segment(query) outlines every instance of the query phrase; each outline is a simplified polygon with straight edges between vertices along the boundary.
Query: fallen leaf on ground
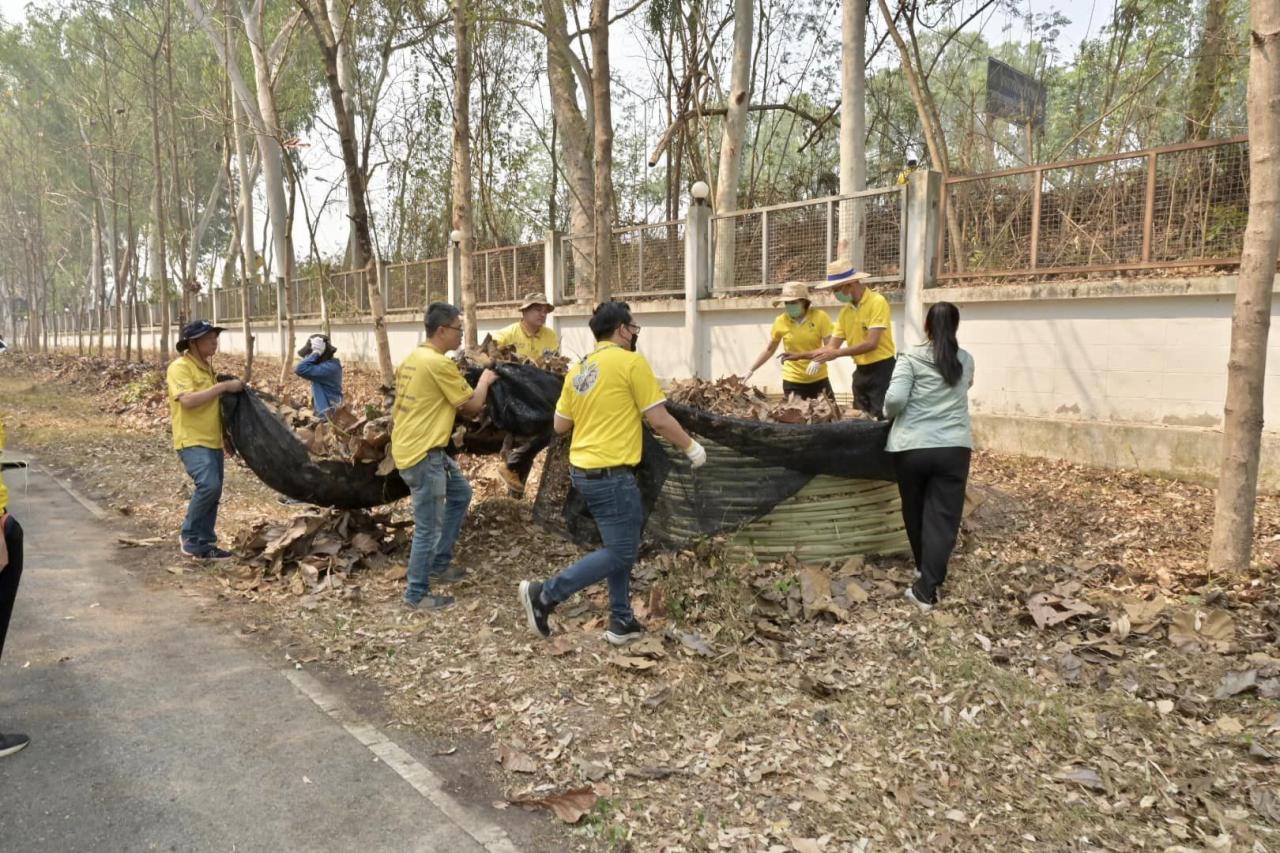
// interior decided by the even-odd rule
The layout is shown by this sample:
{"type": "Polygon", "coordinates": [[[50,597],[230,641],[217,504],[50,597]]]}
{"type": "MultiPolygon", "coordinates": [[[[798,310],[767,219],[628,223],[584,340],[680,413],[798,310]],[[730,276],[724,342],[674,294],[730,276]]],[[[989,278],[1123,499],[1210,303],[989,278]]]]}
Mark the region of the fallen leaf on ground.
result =
{"type": "Polygon", "coordinates": [[[527,773],[536,773],[539,767],[531,756],[505,743],[499,745],[497,759],[505,769],[512,772],[527,773]]]}
{"type": "Polygon", "coordinates": [[[1190,651],[1202,646],[1220,652],[1228,650],[1235,633],[1234,624],[1230,614],[1221,610],[1204,607],[1193,607],[1175,613],[1170,624],[1168,638],[1179,650],[1190,651]]]}
{"type": "Polygon", "coordinates": [[[652,669],[658,666],[656,662],[647,658],[617,654],[609,656],[608,662],[612,665],[625,670],[643,671],[652,669]]]}
{"type": "Polygon", "coordinates": [[[543,796],[520,796],[509,798],[508,803],[525,806],[548,808],[562,821],[569,824],[575,824],[595,806],[598,796],[591,787],[583,787],[543,796]]]}
{"type": "Polygon", "coordinates": [[[1101,791],[1107,790],[1105,784],[1097,772],[1090,768],[1078,765],[1069,765],[1059,770],[1053,777],[1055,780],[1074,783],[1090,789],[1101,791]]]}
{"type": "Polygon", "coordinates": [[[1257,687],[1257,670],[1245,670],[1247,671],[1232,672],[1225,675],[1215,693],[1215,699],[1226,699],[1257,687]]]}
{"type": "Polygon", "coordinates": [[[1084,602],[1069,597],[1047,592],[1033,594],[1027,601],[1027,607],[1036,625],[1040,629],[1056,625],[1076,617],[1096,614],[1098,609],[1084,602]]]}

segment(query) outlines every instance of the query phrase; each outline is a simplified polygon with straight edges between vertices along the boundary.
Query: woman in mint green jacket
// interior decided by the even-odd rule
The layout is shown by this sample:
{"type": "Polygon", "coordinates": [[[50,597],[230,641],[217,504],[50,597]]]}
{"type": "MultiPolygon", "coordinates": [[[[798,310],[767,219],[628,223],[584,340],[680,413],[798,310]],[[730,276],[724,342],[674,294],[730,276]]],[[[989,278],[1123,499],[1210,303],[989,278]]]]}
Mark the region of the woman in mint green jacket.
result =
{"type": "Polygon", "coordinates": [[[900,353],[884,402],[885,416],[893,421],[886,447],[894,461],[906,529],[917,569],[917,580],[905,592],[905,597],[926,613],[938,602],[938,590],[946,579],[948,561],[959,531],[972,448],[968,393],[973,381],[974,363],[970,354],[958,346],[956,335],[960,313],[954,304],[939,301],[930,308],[924,324],[929,341],[900,353]]]}

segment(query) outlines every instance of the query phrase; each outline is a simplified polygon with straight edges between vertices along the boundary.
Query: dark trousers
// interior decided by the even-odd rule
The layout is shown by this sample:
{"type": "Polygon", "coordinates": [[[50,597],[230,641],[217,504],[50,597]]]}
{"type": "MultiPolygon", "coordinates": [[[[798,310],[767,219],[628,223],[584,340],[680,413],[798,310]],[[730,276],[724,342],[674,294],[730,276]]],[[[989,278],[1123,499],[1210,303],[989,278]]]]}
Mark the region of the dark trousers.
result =
{"type": "Polygon", "coordinates": [[[802,399],[816,399],[824,396],[834,400],[834,392],[828,378],[819,381],[807,383],[790,382],[784,380],[782,384],[784,395],[794,395],[802,399]]]}
{"type": "Polygon", "coordinates": [[[504,449],[507,467],[518,474],[522,482],[527,480],[537,455],[549,446],[552,436],[549,432],[541,435],[531,436],[509,436],[504,443],[504,449]]]}
{"type": "Polygon", "coordinates": [[[2,656],[8,628],[23,568],[23,530],[14,517],[10,514],[5,520],[3,534],[8,553],[8,565],[0,571],[0,656],[2,656]]]}
{"type": "Polygon", "coordinates": [[[971,449],[962,447],[943,447],[901,451],[892,454],[902,506],[903,518],[916,566],[921,575],[914,588],[918,599],[927,603],[935,603],[938,589],[946,579],[948,561],[954,547],[961,521],[971,454],[971,449]]]}
{"type": "Polygon", "coordinates": [[[884,399],[890,383],[896,362],[895,356],[874,363],[857,366],[852,381],[852,392],[855,407],[861,411],[871,414],[877,419],[884,420],[883,409],[884,399]]]}

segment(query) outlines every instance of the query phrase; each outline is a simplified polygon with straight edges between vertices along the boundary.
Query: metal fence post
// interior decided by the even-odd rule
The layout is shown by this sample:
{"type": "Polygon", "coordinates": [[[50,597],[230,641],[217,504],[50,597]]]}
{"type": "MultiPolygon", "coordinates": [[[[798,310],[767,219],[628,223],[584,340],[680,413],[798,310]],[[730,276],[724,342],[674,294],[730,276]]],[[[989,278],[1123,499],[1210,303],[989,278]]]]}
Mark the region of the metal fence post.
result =
{"type": "Polygon", "coordinates": [[[1147,165],[1142,229],[1142,248],[1141,261],[1146,264],[1151,260],[1153,236],[1154,208],[1157,176],[1156,159],[1157,155],[1153,152],[1147,155],[1147,165]]]}
{"type": "Polygon", "coordinates": [[[761,286],[767,288],[769,285],[769,214],[767,209],[761,212],[761,286]]]}

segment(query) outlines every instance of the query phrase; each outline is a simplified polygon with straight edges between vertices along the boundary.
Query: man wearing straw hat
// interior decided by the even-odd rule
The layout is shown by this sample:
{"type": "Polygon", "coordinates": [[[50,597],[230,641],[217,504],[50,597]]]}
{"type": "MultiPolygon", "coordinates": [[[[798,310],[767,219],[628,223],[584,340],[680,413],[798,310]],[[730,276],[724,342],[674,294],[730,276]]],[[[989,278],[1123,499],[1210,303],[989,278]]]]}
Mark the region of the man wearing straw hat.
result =
{"type": "Polygon", "coordinates": [[[802,282],[792,281],[784,284],[780,296],[771,302],[775,307],[783,306],[785,311],[776,318],[770,332],[770,340],[747,372],[741,377],[745,381],[769,359],[773,356],[780,343],[783,348],[783,392],[808,400],[823,396],[835,398],[828,377],[828,365],[805,359],[788,359],[788,355],[817,352],[829,343],[833,328],[832,320],[824,310],[812,307],[808,286],[802,282]]]}
{"type": "MultiPolygon", "coordinates": [[[[547,317],[554,309],[543,294],[532,292],[524,295],[520,304],[521,319],[493,334],[493,340],[500,345],[513,347],[519,356],[537,362],[546,356],[559,354],[559,341],[555,331],[546,325],[547,317]]],[[[517,498],[523,496],[525,484],[537,455],[549,445],[551,438],[549,430],[546,435],[530,436],[506,436],[503,447],[504,464],[498,468],[499,474],[507,485],[509,495],[517,498]]]]}
{"type": "Polygon", "coordinates": [[[814,289],[833,290],[836,297],[844,306],[837,318],[830,346],[812,355],[812,362],[823,364],[840,357],[851,356],[856,365],[852,386],[855,407],[879,419],[883,419],[883,403],[897,361],[889,302],[863,282],[870,274],[855,269],[849,260],[841,258],[828,264],[826,281],[814,289]]]}

